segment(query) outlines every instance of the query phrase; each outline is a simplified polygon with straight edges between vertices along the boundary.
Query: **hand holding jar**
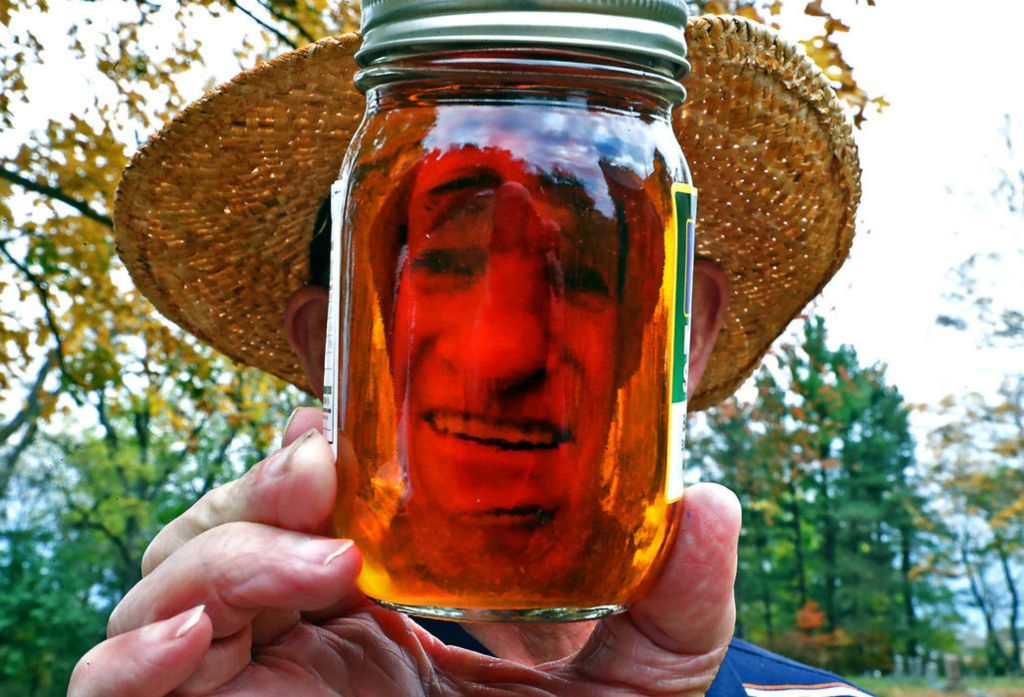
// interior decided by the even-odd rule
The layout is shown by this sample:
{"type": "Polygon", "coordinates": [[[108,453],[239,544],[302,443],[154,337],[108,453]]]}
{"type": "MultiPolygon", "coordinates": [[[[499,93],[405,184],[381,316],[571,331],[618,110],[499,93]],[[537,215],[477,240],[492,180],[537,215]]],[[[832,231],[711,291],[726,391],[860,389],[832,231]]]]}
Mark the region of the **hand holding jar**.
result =
{"type": "Polygon", "coordinates": [[[308,429],[322,418],[318,409],[304,409],[292,418],[285,437],[291,446],[253,467],[245,476],[212,492],[171,524],[154,541],[146,554],[145,579],[122,601],[111,619],[108,638],[80,660],[69,690],[69,697],[137,695],[360,695],[479,694],[489,688],[511,694],[593,695],[612,694],[703,694],[708,689],[731,637],[734,614],[732,590],[740,518],[738,503],[729,491],[711,484],[688,488],[681,509],[680,533],[660,577],[630,612],[589,623],[510,625],[485,625],[481,638],[502,660],[442,644],[408,618],[368,602],[354,587],[361,556],[351,543],[316,534],[329,524],[335,478],[333,454],[321,434],[308,429]]]}

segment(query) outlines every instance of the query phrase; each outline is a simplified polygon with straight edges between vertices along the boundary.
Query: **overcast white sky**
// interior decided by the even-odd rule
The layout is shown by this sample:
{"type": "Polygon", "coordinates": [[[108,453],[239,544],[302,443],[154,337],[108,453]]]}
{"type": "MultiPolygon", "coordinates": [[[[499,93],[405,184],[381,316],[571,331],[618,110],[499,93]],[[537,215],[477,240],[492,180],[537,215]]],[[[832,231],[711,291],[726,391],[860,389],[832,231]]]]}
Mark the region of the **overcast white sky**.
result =
{"type": "MultiPolygon", "coordinates": [[[[886,362],[890,378],[912,402],[932,402],[951,392],[992,389],[1007,370],[1021,370],[1019,358],[1006,352],[978,351],[974,337],[936,326],[935,316],[944,309],[941,298],[952,282],[949,271],[974,251],[1002,251],[1008,256],[986,274],[999,297],[1020,307],[1024,284],[1019,249],[1024,248],[1024,216],[1013,216],[991,196],[1001,169],[1024,170],[1024,87],[1020,41],[1024,20],[1024,1],[1004,0],[970,3],[940,0],[877,0],[876,8],[850,2],[826,2],[825,8],[836,8],[852,30],[840,40],[860,84],[872,95],[883,95],[892,106],[869,119],[857,135],[864,173],[859,229],[850,260],[832,283],[818,307],[827,314],[832,337],[855,345],[863,362],[886,362]],[[1010,161],[1002,134],[1008,114],[1019,138],[1015,163],[1010,161]],[[984,8],[985,12],[963,12],[965,7],[984,8]]],[[[801,35],[800,19],[783,20],[783,33],[801,35]]]]}

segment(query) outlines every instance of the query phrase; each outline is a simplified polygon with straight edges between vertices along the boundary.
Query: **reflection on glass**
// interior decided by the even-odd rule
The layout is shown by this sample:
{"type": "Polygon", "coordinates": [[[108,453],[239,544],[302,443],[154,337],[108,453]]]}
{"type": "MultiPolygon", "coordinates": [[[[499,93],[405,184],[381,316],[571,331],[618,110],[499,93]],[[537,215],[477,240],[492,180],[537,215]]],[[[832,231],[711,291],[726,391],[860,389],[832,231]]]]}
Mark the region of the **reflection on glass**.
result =
{"type": "Polygon", "coordinates": [[[353,462],[342,463],[343,485],[336,518],[340,533],[355,536],[365,556],[362,586],[373,597],[416,606],[479,607],[581,606],[631,600],[661,549],[667,532],[664,495],[665,313],[662,286],[670,173],[659,159],[656,138],[635,137],[629,148],[610,148],[625,119],[595,118],[583,109],[533,109],[536,129],[561,131],[558,138],[537,138],[524,121],[503,114],[498,124],[467,108],[452,116],[404,124],[410,139],[400,151],[375,153],[353,176],[348,217],[353,242],[341,272],[352,281],[351,337],[369,337],[364,345],[353,345],[347,404],[365,406],[350,412],[345,428],[354,445],[353,462]],[[388,194],[360,197],[361,187],[388,194]]]}

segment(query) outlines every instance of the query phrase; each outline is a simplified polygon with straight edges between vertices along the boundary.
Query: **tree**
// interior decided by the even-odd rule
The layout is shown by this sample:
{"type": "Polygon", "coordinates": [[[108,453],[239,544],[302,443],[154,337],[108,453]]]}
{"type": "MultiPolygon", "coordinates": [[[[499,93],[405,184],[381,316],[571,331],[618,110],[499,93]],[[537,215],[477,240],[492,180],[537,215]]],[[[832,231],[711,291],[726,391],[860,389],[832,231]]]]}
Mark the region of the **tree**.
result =
{"type": "Polygon", "coordinates": [[[49,534],[34,522],[20,528],[4,530],[0,539],[0,580],[5,590],[0,596],[0,695],[63,695],[71,670],[84,649],[102,639],[105,613],[90,602],[92,570],[76,552],[73,546],[67,545],[57,536],[49,534]],[[60,618],[60,628],[54,632],[54,618],[60,618]]]}
{"type": "Polygon", "coordinates": [[[698,429],[691,451],[702,467],[739,493],[745,512],[737,596],[741,631],[791,656],[842,670],[876,669],[892,664],[894,654],[919,655],[924,648],[940,648],[948,639],[941,628],[947,608],[934,560],[943,530],[923,493],[909,426],[909,410],[898,390],[887,383],[883,366],[860,366],[851,346],[829,347],[823,320],[814,317],[804,323],[801,343],[781,347],[775,367],[767,366],[756,375],[757,400],[749,404],[735,397],[708,413],[705,429],[698,429]]]}
{"type": "Polygon", "coordinates": [[[233,476],[271,450],[288,412],[306,398],[280,381],[236,365],[158,317],[128,281],[113,248],[110,213],[115,184],[140,134],[150,132],[191,98],[180,85],[192,66],[203,63],[203,47],[191,31],[203,23],[223,25],[222,36],[239,36],[238,61],[249,63],[353,24],[352,12],[330,13],[324,3],[183,2],[174,7],[143,2],[93,4],[66,0],[37,8],[36,2],[0,2],[0,129],[5,135],[0,152],[0,299],[16,312],[0,314],[0,381],[5,407],[0,429],[0,567],[7,592],[0,606],[0,627],[15,627],[0,642],[0,694],[63,694],[71,666],[88,647],[102,637],[103,618],[139,576],[142,552],[156,531],[205,491],[233,476]],[[64,44],[81,63],[94,66],[95,99],[86,108],[27,125],[28,106],[47,86],[32,75],[64,44]],[[55,35],[46,25],[70,16],[65,34],[55,35]],[[172,39],[166,48],[157,47],[156,35],[172,39]]]}
{"type": "Polygon", "coordinates": [[[991,200],[983,204],[993,212],[1002,214],[1002,219],[982,236],[971,230],[972,240],[982,237],[976,245],[978,249],[961,262],[952,272],[950,289],[946,294],[947,310],[935,318],[940,326],[973,333],[980,348],[986,350],[1003,348],[1018,349],[1024,346],[1024,312],[1019,293],[1006,293],[992,283],[993,278],[1005,282],[1008,276],[1011,288],[1016,289],[1017,271],[1024,260],[1024,157],[1017,142],[1022,127],[1007,115],[1003,130],[1006,160],[999,166],[993,188],[981,194],[991,200]]]}
{"type": "MultiPolygon", "coordinates": [[[[0,123],[25,135],[21,143],[0,155],[0,254],[4,271],[0,285],[2,296],[18,303],[18,313],[0,317],[0,386],[8,396],[20,392],[22,408],[0,425],[5,445],[0,462],[0,485],[7,484],[21,455],[40,433],[40,424],[88,408],[104,428],[108,444],[115,449],[126,437],[112,426],[112,411],[130,412],[128,423],[145,454],[155,413],[167,409],[177,414],[173,425],[193,438],[201,437],[208,413],[241,411],[240,418],[259,424],[271,398],[289,390],[280,382],[250,370],[243,379],[244,390],[221,376],[240,370],[157,317],[146,301],[126,282],[112,243],[110,211],[115,185],[135,143],[128,134],[151,131],[186,102],[178,81],[202,56],[202,46],[188,31],[198,23],[220,23],[240,38],[239,60],[252,61],[353,26],[352,8],[335,15],[323,3],[263,2],[256,12],[233,0],[180,3],[172,12],[150,3],[105,7],[108,23],[99,34],[91,30],[93,16],[79,14],[69,27],[71,55],[94,64],[97,93],[93,105],[81,113],[61,114],[34,128],[19,124],[20,107],[39,86],[30,84],[30,68],[40,66],[50,43],[68,40],[66,36],[41,39],[47,15],[32,12],[35,2],[0,3],[0,18],[9,36],[0,55],[0,84],[4,84],[0,123]],[[156,32],[174,39],[161,56],[152,47],[156,32]],[[186,392],[187,406],[180,410],[167,398],[177,389],[186,392]],[[240,17],[252,23],[253,32],[237,28],[240,17]]],[[[78,3],[64,1],[64,8],[74,15],[78,3]]]]}
{"type": "Polygon", "coordinates": [[[997,672],[1020,674],[1024,669],[1021,658],[1022,569],[1024,565],[1024,376],[1011,376],[1006,379],[994,399],[977,393],[945,400],[941,406],[945,423],[933,431],[932,442],[936,456],[935,476],[952,500],[955,519],[959,529],[958,560],[963,578],[967,579],[971,601],[984,616],[989,662],[997,672]],[[1007,647],[999,634],[1005,629],[1007,647]]]}
{"type": "MultiPolygon", "coordinates": [[[[836,92],[851,108],[855,125],[860,127],[867,117],[866,113],[871,105],[882,111],[889,103],[881,96],[872,97],[856,80],[852,66],[844,58],[841,47],[837,40],[837,35],[849,32],[850,28],[835,15],[823,7],[823,0],[812,0],[804,5],[804,14],[822,19],[821,33],[800,42],[809,56],[831,81],[836,92]]],[[[700,13],[739,15],[780,29],[778,22],[767,20],[778,16],[784,3],[779,0],[690,0],[700,13]]],[[[867,6],[875,6],[874,0],[866,0],[867,6]]]]}
{"type": "MultiPolygon", "coordinates": [[[[986,653],[994,671],[1021,674],[1024,669],[1021,653],[1024,567],[1024,375],[1012,369],[990,395],[977,392],[946,397],[933,412],[943,422],[932,432],[931,441],[935,455],[934,474],[953,501],[952,515],[958,527],[957,557],[950,563],[966,581],[970,601],[983,615],[986,631],[986,653]]],[[[938,325],[973,333],[981,357],[1008,355],[1015,366],[1017,353],[1024,344],[1024,312],[1019,293],[1005,292],[992,279],[1008,279],[1013,291],[1017,289],[1020,263],[1024,258],[1024,170],[1018,145],[1019,125],[1007,117],[1003,132],[1007,158],[997,172],[995,186],[984,194],[991,199],[993,211],[1002,214],[1001,225],[993,226],[977,250],[952,271],[955,282],[946,298],[949,309],[936,318],[938,325]]]]}

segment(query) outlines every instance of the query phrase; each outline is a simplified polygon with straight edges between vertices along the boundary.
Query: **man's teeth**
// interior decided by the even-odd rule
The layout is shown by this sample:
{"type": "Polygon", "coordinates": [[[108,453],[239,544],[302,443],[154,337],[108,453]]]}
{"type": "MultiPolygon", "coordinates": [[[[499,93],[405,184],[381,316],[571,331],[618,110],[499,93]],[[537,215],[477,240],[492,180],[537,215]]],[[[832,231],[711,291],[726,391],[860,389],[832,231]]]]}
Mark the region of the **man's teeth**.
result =
{"type": "Polygon", "coordinates": [[[548,424],[539,422],[516,423],[499,421],[461,414],[436,412],[428,419],[438,432],[468,440],[511,448],[553,448],[565,440],[561,431],[548,424]]]}

